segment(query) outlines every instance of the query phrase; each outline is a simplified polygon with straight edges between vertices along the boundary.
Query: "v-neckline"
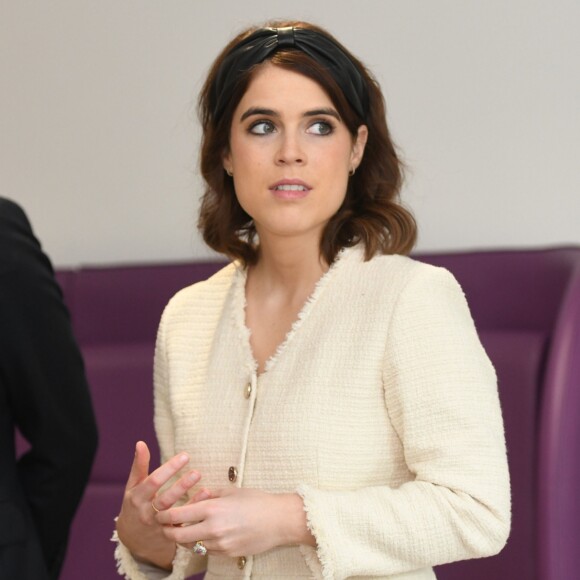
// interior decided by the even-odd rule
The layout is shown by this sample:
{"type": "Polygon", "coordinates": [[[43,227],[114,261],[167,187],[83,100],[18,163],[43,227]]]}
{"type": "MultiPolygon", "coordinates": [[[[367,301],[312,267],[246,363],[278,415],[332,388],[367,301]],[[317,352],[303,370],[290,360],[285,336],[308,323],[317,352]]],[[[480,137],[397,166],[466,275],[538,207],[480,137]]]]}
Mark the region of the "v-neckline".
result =
{"type": "Polygon", "coordinates": [[[258,363],[251,346],[251,331],[246,322],[246,310],[247,306],[246,293],[247,269],[236,262],[236,270],[233,282],[233,300],[234,308],[233,313],[235,325],[241,337],[245,355],[255,375],[259,378],[269,374],[280,358],[287,349],[319,300],[321,296],[333,277],[338,265],[344,259],[344,255],[350,248],[343,248],[337,255],[334,261],[329,268],[318,280],[311,294],[306,300],[298,313],[296,318],[285,335],[272,354],[267,359],[264,364],[264,368],[260,373],[258,363]]]}

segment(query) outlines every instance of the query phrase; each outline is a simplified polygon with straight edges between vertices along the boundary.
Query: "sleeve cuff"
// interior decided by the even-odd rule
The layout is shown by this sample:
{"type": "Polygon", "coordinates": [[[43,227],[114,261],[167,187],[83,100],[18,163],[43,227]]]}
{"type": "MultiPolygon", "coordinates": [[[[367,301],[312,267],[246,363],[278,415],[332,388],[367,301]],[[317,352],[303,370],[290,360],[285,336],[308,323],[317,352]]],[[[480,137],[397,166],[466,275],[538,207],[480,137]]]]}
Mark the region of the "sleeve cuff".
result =
{"type": "Polygon", "coordinates": [[[135,558],[125,545],[120,541],[116,529],[110,541],[117,543],[114,554],[118,573],[128,580],[184,580],[186,577],[188,566],[192,557],[191,552],[185,547],[178,545],[173,562],[173,567],[171,571],[165,570],[149,563],[143,562],[135,558]]]}
{"type": "Polygon", "coordinates": [[[309,530],[315,538],[317,543],[317,548],[304,545],[300,545],[300,550],[308,566],[315,577],[321,577],[325,580],[333,580],[335,577],[332,564],[330,545],[324,534],[324,528],[320,523],[322,516],[317,508],[315,500],[312,496],[311,489],[305,485],[300,485],[296,491],[303,501],[307,520],[307,525],[309,530]]]}

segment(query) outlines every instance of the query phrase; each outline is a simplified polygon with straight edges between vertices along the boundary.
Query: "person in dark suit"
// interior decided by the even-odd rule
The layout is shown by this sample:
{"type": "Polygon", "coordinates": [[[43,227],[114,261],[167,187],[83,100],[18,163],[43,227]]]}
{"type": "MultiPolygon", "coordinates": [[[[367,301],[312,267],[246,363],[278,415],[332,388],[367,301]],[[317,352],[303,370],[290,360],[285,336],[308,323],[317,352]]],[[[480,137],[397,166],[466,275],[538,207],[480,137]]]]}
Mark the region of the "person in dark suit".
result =
{"type": "Polygon", "coordinates": [[[34,235],[26,215],[16,203],[0,197],[0,580],[34,580],[57,579],[64,559],[70,525],[87,482],[97,446],[97,430],[82,358],[71,329],[70,319],[50,262],[34,235]],[[18,459],[15,452],[15,426],[30,444],[30,449],[18,459]]]}

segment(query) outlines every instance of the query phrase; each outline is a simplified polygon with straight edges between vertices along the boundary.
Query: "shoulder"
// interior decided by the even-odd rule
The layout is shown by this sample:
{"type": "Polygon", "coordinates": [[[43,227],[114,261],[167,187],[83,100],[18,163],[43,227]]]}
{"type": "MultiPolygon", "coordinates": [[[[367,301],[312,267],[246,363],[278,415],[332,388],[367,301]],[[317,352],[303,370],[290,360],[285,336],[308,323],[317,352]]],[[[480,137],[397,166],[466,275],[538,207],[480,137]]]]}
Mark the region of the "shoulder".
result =
{"type": "Polygon", "coordinates": [[[468,330],[474,325],[469,306],[462,288],[452,273],[445,268],[425,263],[409,257],[399,256],[380,256],[370,261],[372,268],[379,272],[375,278],[378,282],[376,294],[390,292],[392,300],[392,320],[397,321],[402,328],[420,330],[430,326],[448,328],[452,325],[468,330]]]}
{"type": "Polygon", "coordinates": [[[168,307],[175,308],[179,308],[190,303],[202,300],[210,300],[214,297],[228,291],[236,271],[236,266],[233,264],[228,264],[223,268],[206,280],[195,283],[177,292],[169,302],[168,307]]]}
{"type": "Polygon", "coordinates": [[[42,251],[41,245],[35,236],[29,221],[23,209],[16,203],[8,199],[0,197],[0,272],[17,268],[21,270],[32,271],[38,269],[52,273],[52,267],[49,260],[42,251]]]}
{"type": "Polygon", "coordinates": [[[0,234],[5,244],[10,238],[16,241],[21,237],[32,237],[32,230],[28,219],[23,209],[15,202],[6,198],[0,197],[0,234]]]}
{"type": "Polygon", "coordinates": [[[220,311],[231,286],[237,268],[236,264],[229,264],[208,279],[191,285],[182,289],[173,296],[164,310],[163,319],[166,323],[175,322],[185,319],[189,320],[193,317],[206,318],[216,311],[220,311]]]}
{"type": "Polygon", "coordinates": [[[158,331],[158,342],[174,352],[191,351],[191,349],[207,349],[211,341],[221,315],[236,272],[235,264],[229,264],[205,281],[199,282],[180,290],[169,302],[163,312],[158,331]]]}
{"type": "Polygon", "coordinates": [[[0,221],[3,223],[10,224],[15,222],[29,225],[28,220],[22,208],[15,202],[7,198],[0,197],[0,221]]]}
{"type": "Polygon", "coordinates": [[[362,249],[353,248],[348,251],[346,258],[347,265],[345,269],[347,273],[346,279],[365,286],[378,292],[387,292],[391,295],[396,294],[404,295],[414,293],[428,295],[432,292],[439,291],[463,294],[457,282],[452,274],[444,268],[425,263],[408,256],[398,255],[377,255],[365,262],[362,249]]]}

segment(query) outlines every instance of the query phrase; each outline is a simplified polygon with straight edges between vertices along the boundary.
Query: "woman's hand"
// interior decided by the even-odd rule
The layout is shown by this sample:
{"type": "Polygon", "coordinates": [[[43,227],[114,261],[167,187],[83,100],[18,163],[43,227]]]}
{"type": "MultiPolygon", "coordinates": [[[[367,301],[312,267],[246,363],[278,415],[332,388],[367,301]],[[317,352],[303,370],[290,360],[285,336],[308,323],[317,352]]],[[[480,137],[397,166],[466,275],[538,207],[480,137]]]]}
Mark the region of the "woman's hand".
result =
{"type": "Polygon", "coordinates": [[[191,547],[198,541],[202,541],[210,554],[219,554],[233,557],[257,554],[277,546],[301,544],[316,545],[315,540],[308,530],[302,499],[296,494],[273,494],[251,489],[230,488],[213,493],[210,499],[193,502],[163,511],[156,515],[157,521],[164,526],[165,537],[170,541],[191,547]]]}
{"type": "MultiPolygon", "coordinates": [[[[183,453],[175,456],[149,474],[150,453],[145,442],[137,442],[135,456],[126,486],[120,514],[117,521],[117,531],[120,541],[138,558],[166,569],[171,569],[176,547],[175,543],[165,535],[155,516],[173,505],[191,488],[198,483],[201,477],[197,471],[188,471],[166,490],[157,495],[161,487],[190,461],[188,456],[183,453]]],[[[207,490],[201,490],[189,501],[194,501],[209,497],[207,490]]]]}

